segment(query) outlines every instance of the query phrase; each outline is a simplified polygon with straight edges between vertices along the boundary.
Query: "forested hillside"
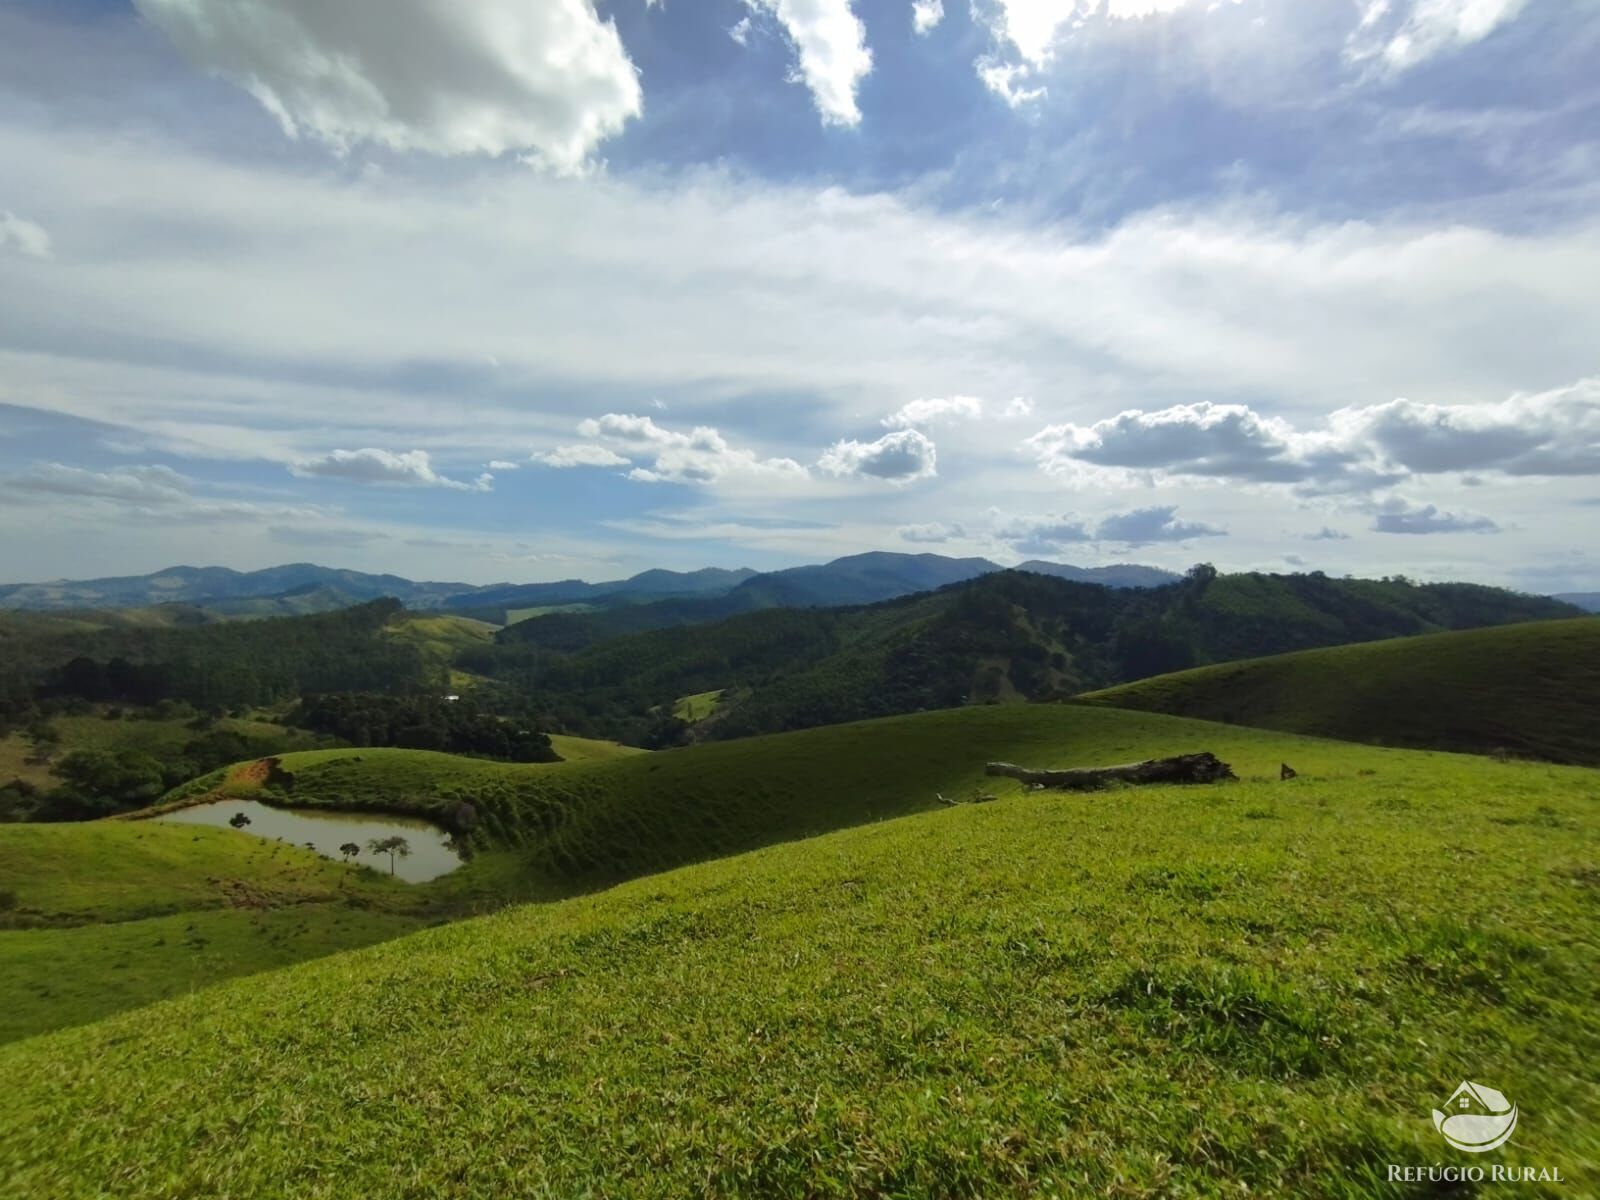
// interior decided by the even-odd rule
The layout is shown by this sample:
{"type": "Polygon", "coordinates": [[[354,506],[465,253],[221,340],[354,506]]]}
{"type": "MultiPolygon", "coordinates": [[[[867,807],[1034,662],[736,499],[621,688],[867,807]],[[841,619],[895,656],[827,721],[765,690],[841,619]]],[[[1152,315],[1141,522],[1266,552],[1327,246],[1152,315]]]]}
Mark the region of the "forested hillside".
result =
{"type": "Polygon", "coordinates": [[[975,702],[1062,698],[1093,688],[1232,659],[1428,632],[1572,615],[1577,610],[1558,602],[1475,585],[1336,579],[1318,575],[1220,575],[1203,565],[1179,583],[1160,588],[1122,591],[1023,572],[996,572],[934,592],[859,608],[765,610],[740,615],[693,630],[663,629],[607,639],[591,646],[562,635],[582,619],[557,614],[503,630],[495,646],[472,648],[462,658],[469,668],[537,694],[564,725],[591,733],[668,745],[690,735],[667,714],[676,697],[719,689],[725,692],[716,714],[693,732],[700,738],[732,737],[975,702]]]}
{"type": "Polygon", "coordinates": [[[205,707],[268,704],[316,691],[405,692],[444,682],[436,679],[416,646],[377,635],[401,610],[398,600],[386,599],[331,613],[256,621],[209,624],[191,628],[125,627],[47,633],[7,639],[5,660],[0,663],[0,699],[15,701],[34,694],[142,704],[169,698],[205,707]]]}

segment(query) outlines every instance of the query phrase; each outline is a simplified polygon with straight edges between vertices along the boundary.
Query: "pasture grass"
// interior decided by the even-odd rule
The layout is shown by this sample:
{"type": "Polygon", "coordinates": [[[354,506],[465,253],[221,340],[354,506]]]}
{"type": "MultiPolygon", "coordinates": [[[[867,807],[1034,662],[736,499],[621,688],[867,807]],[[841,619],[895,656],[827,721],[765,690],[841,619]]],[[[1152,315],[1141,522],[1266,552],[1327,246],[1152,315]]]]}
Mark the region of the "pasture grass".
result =
{"type": "MultiPolygon", "coordinates": [[[[750,841],[842,824],[852,827],[546,904],[528,905],[203,990],[92,1024],[0,1047],[0,1174],[18,1195],[803,1197],[1178,1196],[1360,1197],[1423,1194],[1386,1181],[1387,1164],[1470,1163],[1440,1142],[1428,1114],[1465,1078],[1504,1090],[1523,1110],[1517,1134],[1494,1162],[1560,1167],[1567,1185],[1524,1185],[1518,1195],[1589,1195],[1600,1189],[1600,1029],[1593,998],[1600,965],[1600,772],[1364,747],[1111,710],[1037,707],[962,710],[620,760],[473,775],[524,807],[520,862],[539,863],[540,837],[609,869],[750,841]],[[982,778],[984,758],[1066,767],[1205,748],[1234,763],[1239,783],[1053,795],[982,778]],[[999,800],[924,811],[934,787],[959,800],[981,787],[999,800]],[[623,845],[630,830],[669,838],[656,859],[623,845]],[[565,789],[575,802],[546,830],[538,817],[565,789]],[[1301,777],[1278,782],[1280,760],[1301,777]]],[[[384,786],[326,756],[296,763],[297,793],[315,780],[347,796],[384,786]]],[[[359,766],[387,779],[447,773],[430,759],[381,762],[366,751],[359,766]]],[[[520,859],[503,851],[484,858],[497,871],[520,859]]]]}
{"type": "Polygon", "coordinates": [[[1480,754],[1505,753],[1560,762],[1600,764],[1600,620],[1589,617],[1393,639],[1228,663],[1165,675],[1084,695],[1079,701],[1371,743],[1444,749],[1480,754]]]}
{"type": "Polygon", "coordinates": [[[715,713],[724,693],[724,688],[680,697],[673,705],[672,715],[691,724],[705,719],[715,713]]]}

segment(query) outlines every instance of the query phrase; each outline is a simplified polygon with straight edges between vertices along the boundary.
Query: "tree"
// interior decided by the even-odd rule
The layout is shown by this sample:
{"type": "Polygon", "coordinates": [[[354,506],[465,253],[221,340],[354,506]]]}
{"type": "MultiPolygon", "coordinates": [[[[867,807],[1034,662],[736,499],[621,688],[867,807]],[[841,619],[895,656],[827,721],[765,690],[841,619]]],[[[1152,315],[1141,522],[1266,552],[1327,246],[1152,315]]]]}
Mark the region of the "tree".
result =
{"type": "Polygon", "coordinates": [[[396,857],[407,857],[411,853],[408,841],[402,836],[395,835],[382,839],[369,839],[368,844],[368,850],[375,854],[389,854],[391,862],[391,875],[395,874],[396,857]]]}
{"type": "Polygon", "coordinates": [[[352,842],[347,842],[338,847],[341,854],[347,862],[360,853],[360,848],[359,844],[352,842]]]}

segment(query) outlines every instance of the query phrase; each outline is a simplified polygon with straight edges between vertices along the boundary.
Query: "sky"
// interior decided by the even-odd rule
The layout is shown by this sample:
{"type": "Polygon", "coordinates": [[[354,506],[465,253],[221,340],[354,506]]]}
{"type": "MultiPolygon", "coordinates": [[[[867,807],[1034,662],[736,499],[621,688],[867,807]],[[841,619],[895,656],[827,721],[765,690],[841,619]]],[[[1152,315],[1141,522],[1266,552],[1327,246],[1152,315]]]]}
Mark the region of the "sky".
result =
{"type": "Polygon", "coordinates": [[[0,582],[142,573],[181,563],[250,569],[293,560],[473,583],[621,577],[649,567],[781,567],[870,549],[1058,561],[1474,580],[1538,592],[1600,590],[1600,5],[1596,0],[111,0],[0,0],[0,582]]]}

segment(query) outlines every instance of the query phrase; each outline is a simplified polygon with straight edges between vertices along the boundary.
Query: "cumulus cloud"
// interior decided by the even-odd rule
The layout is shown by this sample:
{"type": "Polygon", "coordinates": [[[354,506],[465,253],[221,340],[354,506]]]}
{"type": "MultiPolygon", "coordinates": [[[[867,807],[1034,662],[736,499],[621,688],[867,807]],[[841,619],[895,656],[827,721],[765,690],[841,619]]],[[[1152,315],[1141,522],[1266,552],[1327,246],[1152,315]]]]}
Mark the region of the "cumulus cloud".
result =
{"type": "Polygon", "coordinates": [[[1046,88],[1026,86],[1055,58],[1059,41],[1071,30],[1094,21],[1123,21],[1172,12],[1187,5],[1191,0],[991,0],[985,5],[974,4],[974,15],[986,23],[999,52],[980,56],[973,64],[981,81],[1014,108],[1045,96],[1046,88]]]}
{"type": "Polygon", "coordinates": [[[336,449],[318,458],[304,460],[291,464],[291,472],[297,476],[330,478],[359,483],[410,486],[437,487],[459,490],[489,491],[493,476],[484,473],[469,483],[443,476],[433,469],[428,451],[416,450],[398,453],[369,447],[355,450],[336,449]]]}
{"type": "Polygon", "coordinates": [[[1390,0],[1365,0],[1359,25],[1347,44],[1347,56],[1357,60],[1377,59],[1388,71],[1402,71],[1442,53],[1480,41],[1501,26],[1515,19],[1527,5],[1527,0],[1413,0],[1397,4],[1390,0]]]}
{"type": "Polygon", "coordinates": [[[1067,423],[1048,426],[1024,442],[1046,472],[1071,477],[1087,468],[1114,469],[1152,482],[1159,477],[1193,477],[1245,483],[1294,485],[1305,494],[1368,490],[1416,476],[1473,471],[1515,476],[1600,475],[1600,379],[1589,379],[1538,394],[1518,394],[1496,404],[1438,405],[1399,399],[1382,404],[1344,408],[1333,413],[1319,429],[1299,430],[1285,420],[1262,416],[1247,406],[1204,402],[1154,411],[1130,410],[1087,426],[1067,423]]]}
{"type": "Polygon", "coordinates": [[[1122,542],[1131,545],[1144,545],[1159,542],[1185,541],[1193,538],[1225,535],[1225,530],[1205,523],[1181,521],[1176,516],[1176,506],[1154,506],[1112,516],[1100,522],[1096,530],[1096,539],[1122,542]]]}
{"type": "Polygon", "coordinates": [[[1031,416],[1034,410],[1034,405],[1031,399],[1019,396],[1012,399],[1007,405],[1004,411],[1004,416],[1011,419],[1019,419],[1031,416]]]}
{"type": "Polygon", "coordinates": [[[1349,540],[1350,535],[1328,526],[1324,526],[1316,532],[1305,536],[1305,540],[1318,541],[1349,540]]]}
{"type": "Polygon", "coordinates": [[[1102,542],[1115,542],[1134,545],[1188,540],[1192,538],[1224,535],[1227,531],[1208,524],[1178,520],[1176,505],[1144,508],[1107,515],[1095,523],[1074,514],[1008,515],[996,509],[990,510],[990,536],[1021,554],[1038,555],[1053,554],[1067,547],[1102,542]]]}
{"type": "Polygon", "coordinates": [[[867,477],[902,483],[936,476],[936,446],[926,435],[915,429],[905,429],[887,434],[874,441],[840,440],[824,453],[818,464],[824,472],[841,477],[867,477]]]}
{"type": "Polygon", "coordinates": [[[1055,553],[1064,546],[1092,542],[1096,537],[1085,522],[1073,517],[1048,515],[1001,518],[996,514],[997,521],[992,533],[994,537],[1007,544],[1018,553],[1036,555],[1055,553]]]}
{"type": "Polygon", "coordinates": [[[1464,532],[1487,533],[1500,532],[1497,524],[1489,518],[1478,513],[1442,511],[1432,504],[1418,505],[1399,497],[1392,497],[1375,507],[1372,527],[1376,532],[1419,535],[1464,532]]]}
{"type": "Polygon", "coordinates": [[[558,447],[550,451],[535,453],[532,457],[534,461],[546,466],[562,469],[578,467],[605,467],[631,465],[629,460],[602,446],[590,443],[581,443],[558,447]]]}
{"type": "Polygon", "coordinates": [[[30,257],[43,259],[51,256],[51,240],[47,231],[37,223],[23,218],[9,211],[0,211],[0,252],[11,250],[30,257]]]}
{"type": "Polygon", "coordinates": [[[504,472],[515,471],[520,467],[518,463],[502,460],[492,460],[487,465],[487,469],[492,472],[504,472]]]}
{"type": "Polygon", "coordinates": [[[908,428],[937,423],[966,419],[979,419],[984,413],[984,404],[981,399],[969,396],[954,396],[947,398],[918,399],[908,402],[894,413],[884,419],[882,423],[889,428],[908,428]]]}
{"type": "Polygon", "coordinates": [[[899,537],[904,541],[916,544],[940,544],[967,537],[965,528],[957,523],[941,523],[935,522],[909,525],[900,527],[897,532],[899,537]]]}
{"type": "Polygon", "coordinates": [[[806,83],[824,125],[856,126],[861,118],[856,96],[859,83],[872,69],[872,54],[866,44],[865,28],[852,10],[850,0],[745,0],[754,9],[767,11],[779,21],[798,53],[798,77],[806,83]]]}
{"type": "Polygon", "coordinates": [[[641,85],[612,22],[600,20],[591,0],[479,0],[459,6],[424,0],[136,0],[137,7],[190,61],[247,89],[294,138],[306,133],[341,149],[364,142],[443,155],[521,153],[565,172],[580,169],[598,145],[641,111],[641,85]]]}
{"type": "Polygon", "coordinates": [[[914,32],[921,36],[929,34],[943,21],[944,11],[942,0],[913,0],[912,9],[912,20],[914,32]]]}
{"type": "MultiPolygon", "coordinates": [[[[628,477],[643,482],[667,482],[693,484],[713,484],[730,477],[803,478],[807,473],[804,467],[790,458],[762,458],[751,450],[732,447],[716,428],[698,425],[687,433],[663,427],[647,416],[610,413],[579,422],[578,433],[591,441],[590,452],[608,452],[627,462],[643,459],[649,466],[635,466],[628,477]]],[[[614,465],[606,463],[587,463],[581,465],[614,465]]]]}

